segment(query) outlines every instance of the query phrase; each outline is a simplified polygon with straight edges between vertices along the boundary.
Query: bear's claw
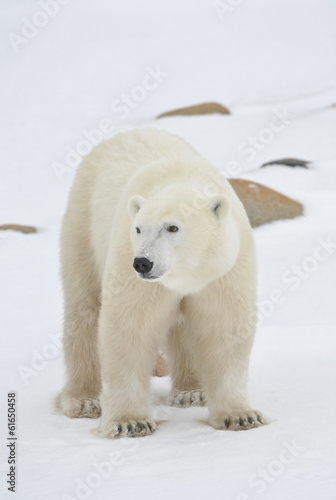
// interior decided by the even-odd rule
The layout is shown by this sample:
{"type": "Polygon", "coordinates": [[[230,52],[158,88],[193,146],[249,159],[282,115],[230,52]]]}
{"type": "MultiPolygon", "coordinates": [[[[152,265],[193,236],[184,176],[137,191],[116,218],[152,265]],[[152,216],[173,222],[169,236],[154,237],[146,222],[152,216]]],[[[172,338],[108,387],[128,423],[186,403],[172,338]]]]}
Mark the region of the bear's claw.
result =
{"type": "Polygon", "coordinates": [[[71,418],[93,418],[95,419],[101,417],[101,408],[99,400],[97,398],[89,397],[78,397],[72,397],[63,393],[58,396],[56,400],[56,412],[64,414],[71,418]]]}
{"type": "Polygon", "coordinates": [[[253,428],[259,427],[262,425],[266,425],[270,422],[266,417],[259,412],[255,412],[253,409],[249,411],[242,411],[241,414],[237,414],[219,416],[214,419],[210,419],[210,423],[213,427],[217,429],[228,430],[247,430],[253,428]]]}
{"type": "Polygon", "coordinates": [[[181,408],[185,408],[195,406],[206,406],[207,401],[204,392],[200,390],[195,390],[185,391],[175,390],[169,395],[168,402],[169,406],[181,408]]]}
{"type": "Polygon", "coordinates": [[[120,422],[112,422],[106,426],[107,425],[92,430],[93,434],[99,437],[111,438],[112,439],[123,437],[141,437],[149,435],[156,431],[156,425],[154,421],[150,419],[147,420],[132,421],[120,422]]]}

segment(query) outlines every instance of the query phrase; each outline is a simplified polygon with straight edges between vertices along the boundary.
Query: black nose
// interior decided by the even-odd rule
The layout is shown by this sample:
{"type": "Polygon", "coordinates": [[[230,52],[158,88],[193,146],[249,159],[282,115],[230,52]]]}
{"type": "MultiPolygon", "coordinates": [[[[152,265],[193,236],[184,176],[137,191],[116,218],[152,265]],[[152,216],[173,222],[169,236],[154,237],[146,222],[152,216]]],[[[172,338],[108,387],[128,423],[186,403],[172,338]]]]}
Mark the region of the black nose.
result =
{"type": "Polygon", "coordinates": [[[151,262],[146,258],[135,258],[133,264],[134,269],[139,273],[147,273],[151,270],[153,266],[153,262],[151,262]]]}

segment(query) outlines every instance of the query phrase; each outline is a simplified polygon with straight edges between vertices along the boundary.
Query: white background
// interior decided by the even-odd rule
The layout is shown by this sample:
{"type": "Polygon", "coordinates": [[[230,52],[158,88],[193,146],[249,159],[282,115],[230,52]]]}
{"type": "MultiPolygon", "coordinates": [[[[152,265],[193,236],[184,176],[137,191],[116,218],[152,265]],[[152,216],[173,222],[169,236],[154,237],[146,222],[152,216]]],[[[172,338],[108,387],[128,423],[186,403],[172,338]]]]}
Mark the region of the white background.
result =
{"type": "Polygon", "coordinates": [[[38,226],[38,234],[0,233],[1,409],[1,498],[13,498],[6,490],[7,457],[6,444],[6,391],[17,391],[18,477],[16,499],[25,500],[84,498],[101,499],[217,499],[233,500],[334,499],[336,494],[335,374],[335,271],[336,239],[335,230],[336,202],[336,37],[335,33],[336,7],[334,0],[224,0],[215,6],[211,0],[130,1],[102,0],[72,0],[43,15],[46,1],[1,1],[1,73],[0,224],[13,222],[38,226]],[[235,176],[260,182],[304,203],[305,215],[295,220],[278,222],[254,230],[258,253],[259,275],[258,299],[261,316],[250,367],[250,393],[253,404],[275,420],[267,427],[239,433],[217,431],[206,425],[207,410],[202,408],[179,410],[157,405],[156,401],[169,393],[169,379],[153,379],[151,396],[155,418],[162,421],[155,435],[137,440],[99,440],[88,432],[98,422],[72,419],[52,414],[52,399],[63,384],[64,374],[60,344],[62,325],[62,299],[58,258],[58,235],[67,197],[86,133],[94,137],[103,119],[119,130],[140,126],[158,126],[183,136],[225,173],[234,160],[235,176]],[[153,120],[160,112],[205,101],[218,101],[230,108],[232,115],[153,120]],[[293,156],[313,161],[310,170],[279,167],[259,168],[264,161],[293,156]],[[165,75],[153,90],[139,90],[147,71],[159,67],[165,75]],[[139,96],[123,114],[115,110],[124,94],[139,96]],[[276,115],[288,116],[280,132],[270,132],[270,124],[276,115]],[[272,304],[273,290],[281,290],[282,303],[272,304]],[[256,137],[258,148],[246,153],[246,143],[256,137]]]}

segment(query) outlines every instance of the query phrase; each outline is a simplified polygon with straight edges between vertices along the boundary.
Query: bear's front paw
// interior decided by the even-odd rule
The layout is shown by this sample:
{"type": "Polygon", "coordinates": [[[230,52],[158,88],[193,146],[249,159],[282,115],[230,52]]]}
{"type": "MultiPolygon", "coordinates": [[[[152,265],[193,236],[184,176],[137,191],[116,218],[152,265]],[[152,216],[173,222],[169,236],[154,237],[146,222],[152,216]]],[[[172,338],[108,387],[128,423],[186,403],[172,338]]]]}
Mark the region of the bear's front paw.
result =
{"type": "Polygon", "coordinates": [[[201,390],[193,390],[187,391],[173,390],[168,398],[168,402],[169,406],[181,408],[185,408],[195,406],[206,406],[207,401],[204,392],[201,390]]]}
{"type": "Polygon", "coordinates": [[[269,423],[269,419],[260,412],[255,410],[243,410],[241,411],[223,412],[223,414],[210,419],[209,423],[216,429],[225,430],[231,430],[235,431],[242,430],[246,430],[258,427],[262,425],[266,425],[269,423]]]}
{"type": "Polygon", "coordinates": [[[61,393],[56,399],[55,405],[55,409],[57,413],[61,413],[71,418],[99,418],[101,415],[101,408],[99,400],[95,398],[91,397],[72,397],[65,393],[61,393]]]}
{"type": "Polygon", "coordinates": [[[153,434],[156,429],[156,423],[152,419],[148,418],[143,420],[115,421],[111,421],[107,424],[103,424],[99,427],[97,429],[93,429],[92,432],[94,435],[103,438],[109,438],[111,439],[123,437],[141,437],[153,434]]]}

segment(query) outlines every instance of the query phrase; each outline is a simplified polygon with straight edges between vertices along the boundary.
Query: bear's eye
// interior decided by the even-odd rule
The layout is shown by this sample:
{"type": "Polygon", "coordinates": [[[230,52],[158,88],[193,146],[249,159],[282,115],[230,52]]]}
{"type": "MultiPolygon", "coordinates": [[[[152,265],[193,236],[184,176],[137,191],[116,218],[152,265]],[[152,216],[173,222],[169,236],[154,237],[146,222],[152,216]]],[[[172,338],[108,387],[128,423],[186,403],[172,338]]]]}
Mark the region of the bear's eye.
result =
{"type": "Polygon", "coordinates": [[[140,229],[137,227],[136,226],[136,231],[138,234],[141,233],[140,229]]]}
{"type": "Polygon", "coordinates": [[[178,231],[178,227],[174,225],[171,225],[167,227],[167,231],[170,232],[176,232],[178,231]]]}

